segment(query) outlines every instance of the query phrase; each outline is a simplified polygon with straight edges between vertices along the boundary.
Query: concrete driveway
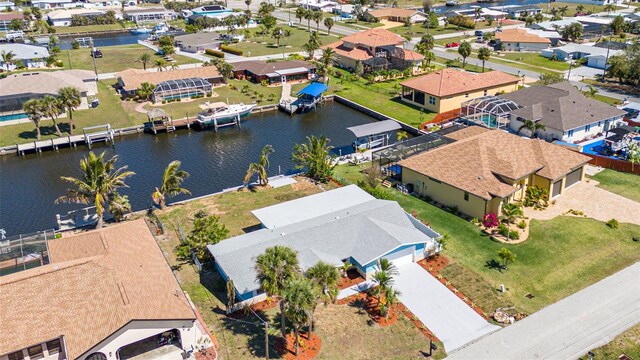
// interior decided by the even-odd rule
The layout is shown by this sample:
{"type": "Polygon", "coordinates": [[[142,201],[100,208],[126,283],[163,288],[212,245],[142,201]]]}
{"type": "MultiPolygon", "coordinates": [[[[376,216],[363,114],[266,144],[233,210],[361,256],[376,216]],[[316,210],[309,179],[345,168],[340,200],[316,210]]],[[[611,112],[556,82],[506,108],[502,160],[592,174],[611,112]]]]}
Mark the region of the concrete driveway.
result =
{"type": "Polygon", "coordinates": [[[582,211],[587,217],[606,222],[611,219],[614,218],[621,222],[631,223],[640,225],[640,203],[605,190],[596,186],[598,182],[592,179],[587,182],[586,180],[575,185],[566,190],[564,194],[555,199],[555,204],[551,205],[546,209],[542,211],[537,211],[530,208],[525,208],[525,215],[533,219],[548,220],[561,215],[571,209],[582,211]]]}
{"type": "Polygon", "coordinates": [[[416,263],[408,263],[398,267],[399,275],[395,277],[395,288],[401,292],[400,301],[415,315],[441,340],[444,345],[446,352],[450,352],[466,344],[500,328],[487,322],[479,315],[435,278],[416,263]]]}
{"type": "Polygon", "coordinates": [[[490,335],[453,353],[446,359],[500,360],[515,359],[575,359],[579,357],[586,358],[587,351],[608,343],[619,334],[640,322],[640,263],[637,263],[605,279],[547,307],[516,323],[490,335]]]}

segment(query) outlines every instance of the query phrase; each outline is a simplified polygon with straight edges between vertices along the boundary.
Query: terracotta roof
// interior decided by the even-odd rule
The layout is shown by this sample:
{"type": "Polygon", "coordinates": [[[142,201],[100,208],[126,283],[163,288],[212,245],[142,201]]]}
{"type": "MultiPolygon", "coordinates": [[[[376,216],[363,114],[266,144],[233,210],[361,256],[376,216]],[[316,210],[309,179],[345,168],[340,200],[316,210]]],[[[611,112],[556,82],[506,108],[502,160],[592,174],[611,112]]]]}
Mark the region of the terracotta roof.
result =
{"type": "Polygon", "coordinates": [[[511,29],[506,29],[501,32],[496,32],[495,35],[496,40],[500,40],[502,42],[510,42],[533,43],[545,43],[549,44],[552,42],[547,38],[541,37],[537,35],[529,33],[525,29],[517,28],[511,29]]]}
{"type": "Polygon", "coordinates": [[[16,19],[24,19],[24,15],[19,13],[0,13],[0,20],[4,20],[4,21],[16,19]]]}
{"type": "Polygon", "coordinates": [[[492,71],[479,74],[448,68],[432,72],[432,73],[404,81],[400,85],[407,87],[432,95],[440,97],[458,94],[511,84],[515,84],[519,81],[518,77],[499,71],[492,71]]]}
{"type": "Polygon", "coordinates": [[[316,66],[306,61],[300,60],[289,60],[287,61],[277,61],[273,62],[259,61],[241,61],[232,64],[234,71],[249,71],[254,74],[259,75],[264,75],[278,71],[299,68],[315,69],[316,66]]]}
{"type": "Polygon", "coordinates": [[[404,53],[404,56],[405,60],[413,60],[411,61],[423,60],[424,58],[424,56],[414,51],[406,49],[402,49],[404,53]]]}
{"type": "Polygon", "coordinates": [[[518,189],[501,181],[499,176],[514,179],[519,179],[534,173],[542,177],[555,180],[588,162],[590,158],[584,155],[538,139],[525,139],[500,130],[478,131],[474,136],[468,128],[460,134],[452,133],[446,136],[453,138],[460,138],[461,140],[409,158],[400,162],[401,166],[438,180],[487,200],[495,197],[504,198],[518,189]]]}
{"type": "Polygon", "coordinates": [[[419,12],[416,10],[396,8],[390,7],[382,8],[373,10],[369,10],[368,13],[374,17],[378,18],[389,17],[410,17],[419,12]]]}
{"type": "Polygon", "coordinates": [[[322,47],[324,48],[333,48],[337,55],[346,57],[351,59],[358,60],[366,60],[371,58],[374,56],[367,50],[359,47],[353,48],[349,48],[345,46],[342,41],[339,41],[334,43],[322,47]]]}
{"type": "Polygon", "coordinates": [[[457,141],[483,133],[491,130],[487,128],[480,126],[470,126],[465,128],[449,133],[445,135],[446,137],[457,141]]]}
{"type": "Polygon", "coordinates": [[[373,46],[373,47],[389,45],[398,45],[403,44],[406,40],[401,36],[382,28],[375,28],[357,33],[341,38],[342,42],[350,42],[358,45],[373,46]]]}
{"type": "Polygon", "coordinates": [[[126,91],[132,91],[137,89],[142,83],[147,82],[156,85],[164,81],[185,79],[192,78],[199,78],[208,79],[221,77],[216,67],[212,66],[208,66],[204,67],[198,67],[175,70],[159,71],[127,72],[127,70],[117,74],[121,80],[126,91]]]}
{"type": "Polygon", "coordinates": [[[48,241],[51,264],[13,274],[0,277],[0,309],[9,310],[0,312],[1,333],[0,340],[0,354],[4,354],[64,335],[68,358],[77,358],[123,326],[133,320],[146,320],[195,319],[195,315],[187,301],[178,284],[148,228],[142,219],[89,232],[48,241]]]}

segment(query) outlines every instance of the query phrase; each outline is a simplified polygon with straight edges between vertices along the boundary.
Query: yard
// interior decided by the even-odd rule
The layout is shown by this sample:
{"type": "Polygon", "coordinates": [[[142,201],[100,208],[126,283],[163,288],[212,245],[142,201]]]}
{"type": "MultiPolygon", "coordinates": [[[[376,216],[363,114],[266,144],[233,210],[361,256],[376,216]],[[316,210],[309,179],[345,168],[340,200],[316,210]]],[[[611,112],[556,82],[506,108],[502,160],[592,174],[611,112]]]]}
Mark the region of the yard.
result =
{"type": "MultiPolygon", "coordinates": [[[[308,42],[309,38],[309,34],[306,29],[306,23],[292,27],[285,25],[281,25],[282,29],[291,31],[291,36],[282,38],[280,42],[280,48],[277,48],[275,39],[269,34],[258,34],[261,28],[248,29],[248,33],[247,40],[231,46],[243,51],[243,56],[249,57],[287,53],[303,51],[302,46],[308,42]]],[[[339,40],[339,36],[333,34],[327,36],[326,31],[320,30],[319,37],[322,46],[339,40]]],[[[314,21],[311,25],[312,32],[316,29],[314,21]]]]}
{"type": "Polygon", "coordinates": [[[113,24],[91,25],[83,26],[59,26],[53,27],[55,30],[57,35],[67,34],[84,33],[100,32],[107,31],[122,30],[128,27],[134,26],[136,24],[132,22],[124,22],[122,23],[118,22],[113,24]]]}
{"type": "Polygon", "coordinates": [[[632,359],[640,359],[640,324],[637,324],[621,334],[608,344],[599,348],[593,350],[591,351],[595,354],[594,359],[617,359],[620,355],[625,354],[632,359]]]}
{"type": "MultiPolygon", "coordinates": [[[[490,25],[484,21],[478,21],[476,24],[475,29],[469,29],[449,24],[445,27],[440,25],[438,28],[428,30],[431,35],[437,35],[448,34],[458,32],[466,32],[473,35],[473,33],[475,30],[487,28],[494,27],[498,25],[495,21],[490,25]]],[[[396,33],[402,36],[419,37],[427,33],[427,29],[420,24],[415,24],[410,27],[400,26],[389,29],[389,31],[396,33]]]]}
{"type": "Polygon", "coordinates": [[[543,70],[549,70],[564,71],[569,70],[569,65],[567,62],[551,60],[542,56],[538,53],[516,52],[503,52],[499,54],[492,54],[490,61],[497,59],[503,59],[515,61],[536,67],[538,71],[543,70]]]}
{"type": "MultiPolygon", "coordinates": [[[[275,189],[261,188],[254,192],[244,191],[227,193],[198,200],[183,205],[173,206],[156,213],[169,231],[159,243],[183,288],[194,302],[219,343],[219,354],[222,359],[256,359],[265,357],[264,329],[255,316],[246,316],[240,321],[224,316],[225,284],[217,274],[209,273],[200,277],[193,267],[176,259],[173,250],[178,243],[174,227],[180,223],[186,233],[190,231],[193,214],[202,209],[219,217],[230,230],[229,236],[239,235],[258,225],[258,220],[250,214],[251,210],[320,192],[320,188],[299,177],[296,184],[275,189]]],[[[322,349],[317,359],[334,359],[338,358],[363,359],[375,358],[396,359],[421,358],[421,351],[428,351],[428,342],[418,329],[403,315],[395,325],[383,328],[370,324],[368,315],[358,307],[347,305],[318,306],[315,313],[316,331],[322,341],[322,349]]],[[[279,330],[279,316],[275,308],[257,314],[271,323],[270,338],[270,357],[278,358],[273,349],[279,330]]],[[[444,354],[440,350],[434,354],[436,359],[442,358],[444,354]]],[[[324,186],[329,189],[333,185],[324,186]]]]}
{"type": "MultiPolygon", "coordinates": [[[[140,45],[126,45],[122,46],[112,46],[100,48],[104,57],[96,59],[98,73],[107,73],[118,72],[130,68],[143,69],[143,64],[137,61],[143,53],[148,53],[151,57],[151,61],[147,64],[147,68],[153,68],[155,60],[162,59],[162,57],[155,54],[152,50],[140,45]]],[[[64,51],[61,53],[59,58],[63,61],[65,69],[75,69],[94,70],[93,60],[89,49],[80,49],[64,51]]],[[[195,59],[178,55],[173,56],[176,65],[195,63],[200,63],[195,59]]]]}
{"type": "Polygon", "coordinates": [[[625,197],[640,203],[640,176],[606,169],[591,177],[593,179],[600,183],[598,186],[606,190],[625,197]]]}
{"type": "MultiPolygon", "coordinates": [[[[470,64],[467,62],[463,68],[462,59],[460,56],[458,60],[450,60],[442,57],[436,56],[435,61],[439,64],[448,65],[448,67],[457,68],[462,68],[467,71],[479,73],[482,72],[482,67],[476,65],[470,64]]],[[[487,63],[484,69],[484,72],[492,70],[487,63]]]]}
{"type": "MultiPolygon", "coordinates": [[[[551,2],[547,3],[538,4],[538,7],[544,9],[546,13],[548,9],[555,8],[561,8],[565,6],[568,8],[567,15],[565,16],[573,16],[577,12],[577,8],[580,4],[576,3],[556,2],[551,2]]],[[[588,11],[593,13],[604,12],[604,6],[583,4],[584,11],[588,11]]],[[[621,9],[624,7],[615,6],[616,10],[621,9]]]]}
{"type": "MultiPolygon", "coordinates": [[[[408,212],[416,211],[420,219],[429,222],[437,232],[450,234],[451,240],[444,253],[452,262],[440,272],[488,313],[499,307],[515,306],[517,310],[532,313],[634,263],[640,259],[640,247],[631,240],[632,235],[640,233],[640,226],[622,223],[617,231],[610,229],[602,222],[586,218],[560,217],[547,221],[531,220],[530,239],[520,245],[507,245],[493,241],[481,233],[479,228],[461,218],[417,198],[402,194],[395,190],[382,188],[408,212]],[[507,246],[517,257],[516,262],[510,265],[508,271],[496,271],[496,251],[507,246]],[[501,283],[508,289],[504,295],[498,291],[501,283]],[[527,294],[534,295],[530,300],[527,294]]],[[[338,167],[336,177],[354,183],[364,178],[360,171],[367,165],[356,166],[343,165],[338,167]]]]}

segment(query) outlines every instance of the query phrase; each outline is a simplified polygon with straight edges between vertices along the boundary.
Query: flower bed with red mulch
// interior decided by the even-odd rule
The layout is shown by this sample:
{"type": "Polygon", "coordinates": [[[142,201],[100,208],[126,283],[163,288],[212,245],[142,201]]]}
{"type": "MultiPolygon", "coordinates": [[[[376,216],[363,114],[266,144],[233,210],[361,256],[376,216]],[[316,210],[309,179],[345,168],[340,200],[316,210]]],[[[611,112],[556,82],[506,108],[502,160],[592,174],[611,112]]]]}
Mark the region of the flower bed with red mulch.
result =
{"type": "Polygon", "coordinates": [[[345,289],[357,284],[364,282],[365,280],[356,270],[352,269],[347,271],[347,277],[342,277],[341,275],[338,285],[338,289],[340,290],[345,289]]]}
{"type": "MultiPolygon", "coordinates": [[[[278,298],[274,299],[269,299],[250,305],[250,308],[255,312],[263,312],[267,310],[272,309],[278,306],[278,298]]],[[[235,319],[242,318],[248,315],[242,308],[238,310],[226,316],[228,316],[235,319]]]]}
{"type": "Polygon", "coordinates": [[[311,339],[308,338],[308,333],[304,332],[300,332],[300,342],[298,356],[295,353],[295,334],[293,333],[287,335],[286,340],[287,338],[286,347],[284,340],[277,341],[275,348],[278,353],[286,360],[307,360],[314,359],[318,354],[321,348],[321,340],[314,332],[311,339]]]}
{"type": "Polygon", "coordinates": [[[338,301],[337,304],[340,305],[361,302],[363,308],[374,322],[380,326],[383,327],[389,326],[395,324],[398,320],[398,305],[391,308],[388,317],[386,318],[380,314],[377,299],[365,293],[359,293],[338,301]]]}
{"type": "Polygon", "coordinates": [[[425,337],[431,340],[436,341],[440,340],[420,321],[418,317],[413,314],[403,303],[398,303],[397,309],[405,315],[422,333],[425,337]]]}

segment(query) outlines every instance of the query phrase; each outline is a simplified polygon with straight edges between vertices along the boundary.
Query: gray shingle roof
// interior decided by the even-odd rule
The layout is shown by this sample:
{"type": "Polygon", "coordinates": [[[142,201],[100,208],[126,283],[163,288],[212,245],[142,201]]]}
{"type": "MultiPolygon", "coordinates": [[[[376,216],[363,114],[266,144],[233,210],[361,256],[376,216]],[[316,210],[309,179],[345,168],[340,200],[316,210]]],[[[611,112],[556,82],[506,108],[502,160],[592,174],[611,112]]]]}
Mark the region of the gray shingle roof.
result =
{"type": "Polygon", "coordinates": [[[274,229],[263,229],[229,239],[208,247],[215,260],[234,283],[237,290],[242,294],[259,288],[254,267],[256,257],[265,252],[266,248],[278,245],[290,247],[296,251],[303,271],[322,260],[340,266],[342,259],[352,257],[361,264],[365,265],[400,246],[407,244],[431,242],[433,238],[440,237],[436,232],[424,232],[415,227],[407,213],[396,202],[383,200],[372,199],[368,201],[274,229]]]}
{"type": "Polygon", "coordinates": [[[46,47],[27,44],[13,43],[8,43],[4,44],[0,44],[0,52],[4,52],[8,53],[11,52],[15,55],[14,60],[43,59],[50,56],[48,49],[46,47]]]}

